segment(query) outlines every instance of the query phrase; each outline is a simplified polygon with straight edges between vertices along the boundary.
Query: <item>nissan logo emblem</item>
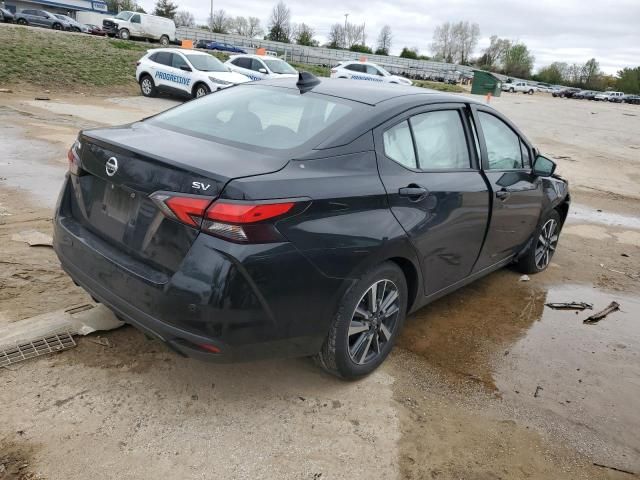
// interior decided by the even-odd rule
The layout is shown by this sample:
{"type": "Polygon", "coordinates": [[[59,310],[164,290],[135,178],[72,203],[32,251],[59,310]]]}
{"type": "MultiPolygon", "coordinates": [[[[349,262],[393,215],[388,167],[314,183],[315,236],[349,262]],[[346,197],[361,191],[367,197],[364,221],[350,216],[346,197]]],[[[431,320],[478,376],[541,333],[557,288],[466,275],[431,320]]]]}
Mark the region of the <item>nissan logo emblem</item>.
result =
{"type": "Polygon", "coordinates": [[[115,175],[118,169],[118,162],[116,158],[114,157],[110,157],[107,161],[105,167],[105,168],[107,175],[111,177],[111,176],[115,175]]]}

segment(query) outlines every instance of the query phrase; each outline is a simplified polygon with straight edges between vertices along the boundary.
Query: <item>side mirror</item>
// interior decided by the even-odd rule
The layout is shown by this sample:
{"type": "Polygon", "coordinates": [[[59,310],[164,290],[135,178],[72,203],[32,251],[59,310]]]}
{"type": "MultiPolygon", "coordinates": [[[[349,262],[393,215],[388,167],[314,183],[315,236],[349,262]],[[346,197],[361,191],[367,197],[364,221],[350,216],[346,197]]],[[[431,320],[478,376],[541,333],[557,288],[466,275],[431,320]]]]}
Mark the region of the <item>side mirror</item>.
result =
{"type": "Polygon", "coordinates": [[[190,72],[193,70],[188,66],[186,65],[182,65],[181,67],[180,65],[180,69],[184,71],[190,72]]]}
{"type": "Polygon", "coordinates": [[[268,73],[266,69],[264,68],[259,68],[258,72],[259,71],[261,73],[266,74],[268,73]]]}
{"type": "Polygon", "coordinates": [[[555,171],[556,167],[556,163],[549,159],[541,155],[537,155],[533,165],[533,173],[538,176],[543,177],[548,177],[552,175],[555,171]]]}

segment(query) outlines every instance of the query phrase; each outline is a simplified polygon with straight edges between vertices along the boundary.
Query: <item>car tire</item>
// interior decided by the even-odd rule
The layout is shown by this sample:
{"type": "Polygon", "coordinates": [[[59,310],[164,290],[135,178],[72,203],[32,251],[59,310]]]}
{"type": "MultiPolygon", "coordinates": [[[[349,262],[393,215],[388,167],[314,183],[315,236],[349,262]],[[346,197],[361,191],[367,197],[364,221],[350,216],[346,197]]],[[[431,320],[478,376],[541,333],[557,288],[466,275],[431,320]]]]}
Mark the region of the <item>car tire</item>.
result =
{"type": "Polygon", "coordinates": [[[529,96],[530,95],[533,95],[534,93],[534,92],[532,89],[528,91],[529,96]]]}
{"type": "Polygon", "coordinates": [[[514,93],[515,91],[513,87],[508,90],[510,93],[514,93]]]}
{"type": "Polygon", "coordinates": [[[170,41],[168,36],[164,35],[162,35],[159,40],[159,42],[162,46],[166,46],[169,45],[170,41]]]}
{"type": "Polygon", "coordinates": [[[147,74],[143,74],[140,78],[139,82],[142,95],[146,97],[156,97],[158,92],[153,80],[151,76],[147,74]]]}
{"type": "Polygon", "coordinates": [[[24,19],[18,19],[17,22],[17,24],[25,26],[29,25],[28,24],[28,22],[24,19]]]}
{"type": "Polygon", "coordinates": [[[192,94],[193,99],[194,98],[200,98],[207,95],[212,92],[211,91],[211,90],[206,84],[202,83],[198,83],[194,86],[192,94]]]}
{"type": "Polygon", "coordinates": [[[54,23],[52,26],[52,29],[57,30],[62,30],[62,25],[58,23],[54,23]]]}
{"type": "Polygon", "coordinates": [[[562,225],[561,219],[557,210],[553,209],[547,213],[538,226],[532,238],[529,246],[522,256],[517,260],[517,268],[521,273],[532,274],[542,272],[548,267],[557,246],[562,225]]]}
{"type": "Polygon", "coordinates": [[[392,348],[406,316],[407,308],[407,283],[402,271],[394,262],[384,262],[366,273],[347,291],[341,301],[321,350],[315,357],[316,362],[326,371],[344,379],[356,379],[370,374],[385,360],[392,348]],[[371,317],[371,308],[372,290],[376,296],[377,315],[371,317]]]}
{"type": "Polygon", "coordinates": [[[125,28],[118,30],[118,38],[122,39],[123,40],[129,40],[130,38],[130,33],[128,29],[123,29],[125,28]]]}

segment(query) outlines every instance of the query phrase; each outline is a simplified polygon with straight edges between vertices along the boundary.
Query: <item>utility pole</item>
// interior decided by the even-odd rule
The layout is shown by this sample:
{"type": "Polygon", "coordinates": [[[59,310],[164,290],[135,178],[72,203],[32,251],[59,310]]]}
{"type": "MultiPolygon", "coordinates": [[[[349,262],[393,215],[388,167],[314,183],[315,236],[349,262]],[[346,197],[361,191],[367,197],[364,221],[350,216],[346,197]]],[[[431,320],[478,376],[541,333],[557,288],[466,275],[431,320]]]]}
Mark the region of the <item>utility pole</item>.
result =
{"type": "Polygon", "coordinates": [[[346,13],[345,15],[344,13],[345,19],[345,23],[343,35],[344,41],[344,46],[345,50],[347,47],[347,21],[349,14],[350,13],[346,13]]]}
{"type": "Polygon", "coordinates": [[[211,33],[213,33],[212,29],[213,27],[213,0],[211,0],[210,5],[210,14],[209,25],[211,33]]]}

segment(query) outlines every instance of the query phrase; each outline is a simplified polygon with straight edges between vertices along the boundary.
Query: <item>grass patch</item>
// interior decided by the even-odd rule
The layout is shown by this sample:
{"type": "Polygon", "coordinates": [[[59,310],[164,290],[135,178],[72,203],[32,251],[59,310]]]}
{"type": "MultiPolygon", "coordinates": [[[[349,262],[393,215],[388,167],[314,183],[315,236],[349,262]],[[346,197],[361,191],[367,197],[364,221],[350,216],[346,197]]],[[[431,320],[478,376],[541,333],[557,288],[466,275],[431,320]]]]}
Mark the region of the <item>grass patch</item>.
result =
{"type": "Polygon", "coordinates": [[[321,66],[303,64],[297,63],[293,63],[289,62],[296,70],[301,71],[305,71],[310,73],[318,77],[330,77],[330,68],[321,66]]]}
{"type": "Polygon", "coordinates": [[[125,50],[129,50],[141,52],[144,52],[150,48],[152,48],[148,44],[137,42],[122,40],[117,40],[113,39],[108,41],[113,48],[125,50]]]}
{"type": "Polygon", "coordinates": [[[445,92],[458,93],[462,93],[466,91],[459,85],[455,85],[439,82],[426,81],[420,80],[413,80],[414,85],[419,87],[426,88],[445,92]]]}

